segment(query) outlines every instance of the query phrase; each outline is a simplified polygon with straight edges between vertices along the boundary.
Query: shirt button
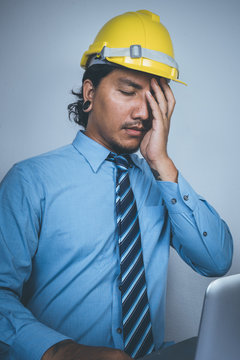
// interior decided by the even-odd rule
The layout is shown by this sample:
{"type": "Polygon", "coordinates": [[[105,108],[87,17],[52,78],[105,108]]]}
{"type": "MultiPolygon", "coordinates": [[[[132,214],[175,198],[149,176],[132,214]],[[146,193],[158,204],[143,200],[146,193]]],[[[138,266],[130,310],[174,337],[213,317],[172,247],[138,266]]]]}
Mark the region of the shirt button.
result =
{"type": "Polygon", "coordinates": [[[207,232],[205,231],[203,232],[203,236],[207,237],[205,236],[207,236],[207,232]]]}
{"type": "Polygon", "coordinates": [[[174,197],[172,200],[171,198],[171,203],[174,204],[176,204],[177,201],[174,197]]]}
{"type": "Polygon", "coordinates": [[[119,326],[119,328],[117,328],[117,332],[118,334],[122,334],[122,330],[119,326]]]}
{"type": "Polygon", "coordinates": [[[185,201],[188,201],[189,197],[188,195],[184,195],[183,198],[185,201]]]}
{"type": "Polygon", "coordinates": [[[120,284],[118,287],[120,291],[122,290],[122,286],[120,284]]]}
{"type": "Polygon", "coordinates": [[[131,168],[134,166],[131,164],[128,166],[131,168]]]}

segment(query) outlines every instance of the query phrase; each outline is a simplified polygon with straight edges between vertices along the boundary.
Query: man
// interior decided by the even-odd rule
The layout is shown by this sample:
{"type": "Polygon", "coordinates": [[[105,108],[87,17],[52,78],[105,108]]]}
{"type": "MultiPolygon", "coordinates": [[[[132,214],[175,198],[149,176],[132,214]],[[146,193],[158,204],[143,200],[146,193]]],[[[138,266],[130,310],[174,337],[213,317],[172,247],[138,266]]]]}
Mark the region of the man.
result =
{"type": "Polygon", "coordinates": [[[198,272],[206,276],[220,276],[226,273],[231,265],[232,253],[232,238],[227,226],[209,204],[193,190],[177,169],[167,152],[167,141],[175,100],[167,80],[179,81],[177,64],[174,59],[170,37],[156,15],[147,11],[139,11],[118,16],[105,25],[83,57],[82,65],[86,70],[83,79],[83,86],[77,102],[69,106],[70,114],[74,116],[75,121],[85,127],[85,131],[78,133],[73,144],[14,165],[1,184],[0,231],[1,255],[0,298],[0,340],[1,358],[8,359],[76,360],[107,359],[125,360],[140,357],[163,347],[166,278],[170,244],[176,249],[185,262],[198,272]],[[132,153],[140,148],[143,159],[132,153]]]}

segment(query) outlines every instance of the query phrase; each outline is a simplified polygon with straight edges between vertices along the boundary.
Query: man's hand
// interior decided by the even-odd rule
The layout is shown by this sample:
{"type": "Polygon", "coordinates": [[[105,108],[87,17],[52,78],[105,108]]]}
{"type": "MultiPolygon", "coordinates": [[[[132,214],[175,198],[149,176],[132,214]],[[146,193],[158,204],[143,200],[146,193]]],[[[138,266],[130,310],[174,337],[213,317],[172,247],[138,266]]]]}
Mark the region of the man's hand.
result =
{"type": "Polygon", "coordinates": [[[46,351],[41,360],[132,360],[127,354],[120,350],[104,347],[97,347],[81,345],[71,340],[66,340],[56,344],[46,351]]]}
{"type": "Polygon", "coordinates": [[[141,142],[140,151],[152,170],[155,177],[165,181],[177,182],[177,177],[178,173],[174,164],[167,154],[167,144],[170,125],[170,121],[175,105],[175,99],[171,89],[164,78],[160,78],[160,87],[155,78],[151,79],[151,86],[154,96],[148,91],[146,93],[146,97],[152,112],[152,127],[146,134],[141,142]]]}

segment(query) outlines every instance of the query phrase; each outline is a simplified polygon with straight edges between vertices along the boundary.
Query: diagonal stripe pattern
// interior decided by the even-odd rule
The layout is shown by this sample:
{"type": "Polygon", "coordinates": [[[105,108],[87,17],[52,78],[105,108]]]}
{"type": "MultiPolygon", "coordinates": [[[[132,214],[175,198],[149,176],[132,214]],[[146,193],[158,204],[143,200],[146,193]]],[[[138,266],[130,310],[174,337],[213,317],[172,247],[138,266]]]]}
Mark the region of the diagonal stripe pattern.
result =
{"type": "Polygon", "coordinates": [[[116,164],[117,169],[116,190],[116,205],[117,223],[119,238],[120,266],[121,270],[121,283],[120,287],[122,299],[123,335],[124,338],[125,350],[131,357],[136,359],[152,352],[154,348],[149,306],[147,292],[144,267],[141,243],[141,237],[136,203],[129,179],[128,171],[129,163],[129,157],[110,153],[107,160],[112,161],[116,164]]]}

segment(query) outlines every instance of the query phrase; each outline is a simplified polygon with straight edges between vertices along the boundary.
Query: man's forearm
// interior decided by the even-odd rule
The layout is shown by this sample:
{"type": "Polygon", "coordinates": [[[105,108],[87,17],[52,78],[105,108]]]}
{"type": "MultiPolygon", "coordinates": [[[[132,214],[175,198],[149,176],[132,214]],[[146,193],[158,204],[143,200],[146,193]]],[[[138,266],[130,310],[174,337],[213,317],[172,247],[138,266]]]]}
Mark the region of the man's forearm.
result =
{"type": "Polygon", "coordinates": [[[168,181],[177,183],[178,173],[178,171],[173,162],[170,158],[167,158],[167,159],[151,164],[149,164],[149,165],[154,176],[156,180],[160,181],[168,181]]]}
{"type": "Polygon", "coordinates": [[[60,352],[60,353],[64,351],[64,348],[67,348],[65,347],[75,343],[73,341],[69,339],[70,340],[65,340],[58,343],[49,348],[42,357],[42,359],[40,360],[48,360],[53,359],[53,358],[56,354],[60,352]]]}
{"type": "Polygon", "coordinates": [[[127,354],[120,350],[105,347],[101,347],[89,346],[81,345],[71,340],[64,340],[54,345],[46,351],[41,360],[132,360],[127,354]]]}

